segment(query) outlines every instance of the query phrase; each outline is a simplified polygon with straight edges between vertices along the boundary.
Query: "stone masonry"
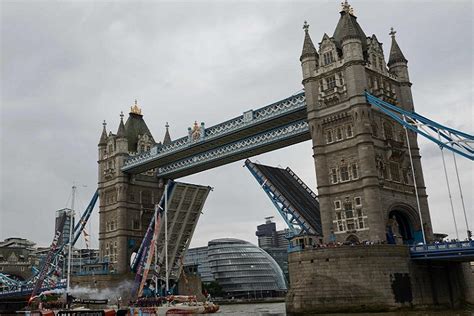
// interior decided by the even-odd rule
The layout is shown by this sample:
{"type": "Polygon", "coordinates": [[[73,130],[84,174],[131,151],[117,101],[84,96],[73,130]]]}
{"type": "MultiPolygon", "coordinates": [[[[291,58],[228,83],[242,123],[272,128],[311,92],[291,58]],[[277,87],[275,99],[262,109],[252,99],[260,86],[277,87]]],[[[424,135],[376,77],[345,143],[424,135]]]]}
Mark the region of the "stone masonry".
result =
{"type": "MultiPolygon", "coordinates": [[[[379,111],[368,104],[364,95],[365,91],[407,110],[414,110],[406,59],[400,49],[395,38],[395,31],[391,31],[392,41],[388,64],[385,60],[382,45],[375,35],[367,37],[357,21],[351,7],[345,2],[339,21],[332,37],[324,34],[317,51],[309,35],[309,25],[304,25],[305,35],[301,61],[309,122],[312,139],[324,238],[326,242],[335,237],[337,241],[386,241],[387,226],[391,228],[398,237],[397,243],[422,242],[421,228],[405,131],[401,126],[379,111]]],[[[432,240],[432,228],[416,134],[409,132],[409,135],[425,235],[427,240],[432,240]]]]}

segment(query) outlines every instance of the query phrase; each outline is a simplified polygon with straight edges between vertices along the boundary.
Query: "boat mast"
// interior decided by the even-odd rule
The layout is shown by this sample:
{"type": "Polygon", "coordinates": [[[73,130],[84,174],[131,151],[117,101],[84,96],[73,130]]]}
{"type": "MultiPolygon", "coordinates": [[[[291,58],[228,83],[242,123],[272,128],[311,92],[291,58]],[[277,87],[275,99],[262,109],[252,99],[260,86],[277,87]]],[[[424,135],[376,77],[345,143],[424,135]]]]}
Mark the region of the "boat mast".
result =
{"type": "Polygon", "coordinates": [[[69,237],[68,258],[68,265],[67,278],[67,282],[66,293],[69,293],[70,289],[70,281],[71,267],[72,247],[72,237],[74,216],[74,212],[76,188],[78,188],[73,183],[72,190],[72,194],[71,209],[69,213],[70,218],[69,219],[69,237]]]}
{"type": "Polygon", "coordinates": [[[167,218],[168,204],[168,182],[165,186],[165,208],[164,212],[165,230],[165,268],[166,294],[167,296],[169,289],[169,281],[168,260],[168,222],[167,218]]]}
{"type": "MultiPolygon", "coordinates": [[[[154,247],[155,250],[154,255],[154,265],[155,277],[154,275],[155,283],[155,297],[158,292],[158,275],[157,277],[158,268],[157,270],[158,264],[157,266],[158,260],[158,243],[155,242],[154,247]]],[[[159,203],[157,203],[156,202],[155,207],[154,220],[156,224],[158,220],[159,203]]]]}

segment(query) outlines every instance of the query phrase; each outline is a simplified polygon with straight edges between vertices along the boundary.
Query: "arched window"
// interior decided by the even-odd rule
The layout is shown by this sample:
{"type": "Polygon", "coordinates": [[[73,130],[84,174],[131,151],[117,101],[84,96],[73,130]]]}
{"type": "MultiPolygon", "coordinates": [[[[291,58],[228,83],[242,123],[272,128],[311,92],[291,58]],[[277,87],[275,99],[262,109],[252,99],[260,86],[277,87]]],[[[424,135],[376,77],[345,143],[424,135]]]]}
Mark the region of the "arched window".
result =
{"type": "Polygon", "coordinates": [[[342,140],[343,136],[342,135],[342,130],[339,126],[336,130],[336,140],[342,140]]]}
{"type": "Polygon", "coordinates": [[[349,138],[353,136],[353,130],[352,125],[347,125],[346,128],[346,134],[347,138],[349,138]]]}
{"type": "Polygon", "coordinates": [[[326,133],[326,139],[328,144],[333,142],[333,139],[332,130],[327,130],[326,133]]]}
{"type": "Polygon", "coordinates": [[[383,125],[383,127],[385,139],[389,140],[393,140],[393,130],[392,125],[388,122],[384,122],[383,125]]]}

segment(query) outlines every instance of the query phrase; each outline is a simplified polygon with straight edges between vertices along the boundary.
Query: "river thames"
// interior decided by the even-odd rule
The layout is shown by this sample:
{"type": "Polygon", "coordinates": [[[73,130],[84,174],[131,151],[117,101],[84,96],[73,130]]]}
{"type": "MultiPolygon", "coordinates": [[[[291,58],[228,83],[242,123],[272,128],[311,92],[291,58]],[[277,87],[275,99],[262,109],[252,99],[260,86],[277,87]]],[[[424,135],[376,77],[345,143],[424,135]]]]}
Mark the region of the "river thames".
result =
{"type": "MultiPolygon", "coordinates": [[[[235,316],[239,315],[262,316],[283,316],[287,315],[285,309],[285,303],[264,303],[262,304],[244,304],[222,305],[219,313],[223,315],[231,315],[235,316]]],[[[319,314],[317,315],[338,316],[346,315],[357,316],[365,315],[370,316],[470,316],[474,315],[474,310],[468,311],[469,310],[451,311],[443,310],[445,311],[431,311],[395,312],[373,313],[360,313],[342,314],[344,313],[336,314],[319,314]]]]}

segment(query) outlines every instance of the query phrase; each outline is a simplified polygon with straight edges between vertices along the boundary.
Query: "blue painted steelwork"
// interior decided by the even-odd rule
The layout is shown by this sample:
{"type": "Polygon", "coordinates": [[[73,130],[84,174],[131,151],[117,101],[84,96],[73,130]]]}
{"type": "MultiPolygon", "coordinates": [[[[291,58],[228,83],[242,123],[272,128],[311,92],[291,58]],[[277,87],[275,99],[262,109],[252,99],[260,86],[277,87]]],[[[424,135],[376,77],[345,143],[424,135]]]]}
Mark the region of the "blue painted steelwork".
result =
{"type": "Polygon", "coordinates": [[[458,241],[454,242],[447,242],[435,244],[419,245],[414,246],[410,247],[410,255],[413,260],[438,260],[461,261],[467,262],[468,261],[474,261],[474,241],[458,241]]]}
{"type": "Polygon", "coordinates": [[[297,235],[303,231],[308,234],[315,234],[316,232],[302,217],[297,211],[292,208],[290,204],[281,192],[279,192],[275,186],[269,180],[248,158],[245,162],[245,165],[256,179],[263,189],[287,224],[289,228],[292,235],[297,235]]]}
{"type": "Polygon", "coordinates": [[[74,236],[72,245],[74,246],[81,234],[82,234],[86,224],[89,219],[91,215],[98,198],[98,190],[96,190],[89,204],[81,217],[81,218],[76,225],[74,229],[74,236]]]}
{"type": "MultiPolygon", "coordinates": [[[[0,292],[0,298],[28,296],[30,295],[33,289],[33,285],[23,285],[19,288],[14,290],[0,292]]],[[[39,293],[44,291],[51,290],[65,289],[66,287],[66,282],[58,282],[55,286],[49,287],[43,287],[38,291],[39,293]]]]}
{"type": "Polygon", "coordinates": [[[266,122],[273,120],[301,111],[305,112],[306,108],[305,96],[303,92],[295,95],[256,110],[250,110],[245,112],[239,116],[224,122],[208,128],[204,128],[204,124],[200,125],[204,130],[200,132],[202,136],[195,139],[192,137],[190,129],[188,136],[179,138],[167,145],[155,146],[148,151],[128,158],[125,162],[122,171],[129,171],[136,167],[149,162],[169,156],[174,153],[194,147],[200,146],[204,143],[217,140],[217,139],[246,130],[254,126],[260,125],[266,122]]]}
{"type": "Polygon", "coordinates": [[[368,102],[408,129],[425,137],[442,148],[446,148],[458,154],[471,160],[474,160],[474,136],[445,126],[431,120],[414,112],[411,112],[386,102],[374,96],[367,92],[364,92],[368,102]]]}
{"type": "Polygon", "coordinates": [[[235,142],[222,146],[210,149],[206,151],[172,163],[159,168],[157,172],[158,177],[170,177],[170,175],[180,172],[184,170],[207,164],[217,160],[221,160],[227,158],[240,154],[244,154],[260,147],[271,144],[285,141],[302,135],[309,134],[309,126],[306,120],[302,120],[276,128],[272,130],[249,137],[241,139],[235,142]]]}

